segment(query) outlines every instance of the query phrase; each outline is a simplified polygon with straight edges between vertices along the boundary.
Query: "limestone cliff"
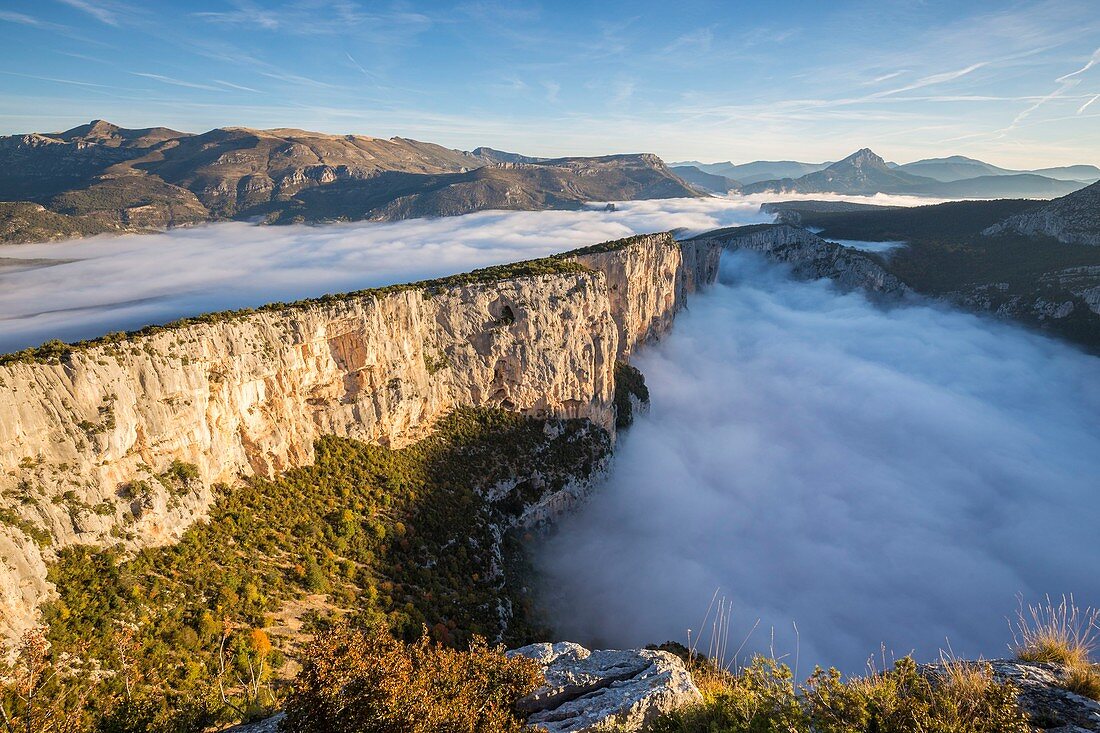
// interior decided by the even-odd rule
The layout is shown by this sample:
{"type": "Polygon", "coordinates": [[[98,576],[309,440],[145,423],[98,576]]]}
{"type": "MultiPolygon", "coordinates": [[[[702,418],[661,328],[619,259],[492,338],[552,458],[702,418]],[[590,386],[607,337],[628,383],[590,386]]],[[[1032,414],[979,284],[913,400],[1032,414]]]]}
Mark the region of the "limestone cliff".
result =
{"type": "Polygon", "coordinates": [[[0,367],[0,514],[4,527],[0,539],[0,632],[9,637],[33,619],[33,611],[49,591],[44,570],[52,546],[119,543],[134,548],[173,541],[208,508],[217,482],[231,483],[242,475],[269,475],[313,461],[314,439],[329,434],[398,446],[429,432],[435,419],[459,406],[494,407],[539,417],[585,418],[613,433],[615,359],[666,330],[687,293],[716,273],[718,249],[689,243],[684,250],[666,233],[615,244],[614,251],[556,258],[543,274],[392,289],[304,302],[250,313],[213,315],[144,335],[62,351],[58,359],[8,363],[0,367]]]}
{"type": "Polygon", "coordinates": [[[611,312],[618,328],[618,353],[621,358],[627,357],[642,344],[658,338],[669,330],[676,311],[684,306],[687,296],[701,285],[716,280],[721,246],[705,241],[677,242],[669,232],[659,234],[644,235],[580,250],[570,256],[574,261],[604,274],[609,292],[611,312]]]}

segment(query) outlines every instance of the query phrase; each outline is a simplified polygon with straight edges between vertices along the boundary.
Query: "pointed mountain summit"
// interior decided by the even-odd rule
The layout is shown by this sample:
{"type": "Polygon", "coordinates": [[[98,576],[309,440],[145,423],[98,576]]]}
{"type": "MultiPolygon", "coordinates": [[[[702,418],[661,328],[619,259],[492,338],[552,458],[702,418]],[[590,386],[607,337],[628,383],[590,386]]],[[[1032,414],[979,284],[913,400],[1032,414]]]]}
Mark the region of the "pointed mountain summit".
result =
{"type": "Polygon", "coordinates": [[[849,156],[829,166],[826,170],[831,169],[842,169],[846,167],[853,167],[859,169],[866,168],[876,168],[882,170],[889,170],[885,160],[868,148],[862,148],[849,156]]]}
{"type": "Polygon", "coordinates": [[[822,170],[813,172],[796,179],[783,179],[759,182],[745,187],[745,193],[779,192],[863,194],[908,192],[925,185],[937,183],[932,179],[910,174],[904,171],[890,168],[884,159],[868,148],[863,148],[822,170]]]}

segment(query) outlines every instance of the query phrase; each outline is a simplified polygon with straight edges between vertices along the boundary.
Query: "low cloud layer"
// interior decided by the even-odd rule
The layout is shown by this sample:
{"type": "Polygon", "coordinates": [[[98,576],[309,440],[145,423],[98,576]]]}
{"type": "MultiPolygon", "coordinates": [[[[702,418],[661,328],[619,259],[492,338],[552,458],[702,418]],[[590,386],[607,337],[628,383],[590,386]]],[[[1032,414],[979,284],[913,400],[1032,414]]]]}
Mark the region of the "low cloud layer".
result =
{"type": "MultiPolygon", "coordinates": [[[[315,227],[303,226],[273,227],[239,223],[221,223],[144,236],[105,236],[60,243],[0,246],[0,353],[36,345],[53,338],[71,341],[215,310],[245,307],[445,275],[481,267],[551,254],[636,233],[685,228],[695,231],[766,220],[757,211],[767,196],[625,202],[614,212],[604,212],[597,206],[582,212],[485,212],[458,217],[414,220],[387,224],[359,223],[315,227]]],[[[909,200],[869,197],[858,200],[907,204],[909,200]]]]}
{"type": "Polygon", "coordinates": [[[487,212],[458,217],[413,220],[387,224],[359,223],[319,227],[299,226],[275,227],[238,223],[223,223],[143,236],[104,236],[61,243],[0,246],[0,353],[35,345],[50,339],[75,340],[215,310],[244,307],[452,274],[484,266],[537,257],[639,232],[684,227],[697,230],[762,220],[755,202],[723,199],[628,202],[615,212],[487,212]]]}
{"type": "Polygon", "coordinates": [[[621,440],[612,478],[582,511],[568,519],[538,551],[544,605],[560,637],[612,648],[680,639],[699,624],[715,589],[733,601],[732,648],[760,621],[744,650],[767,650],[774,627],[776,654],[798,655],[803,676],[818,662],[856,673],[879,648],[928,659],[948,643],[958,655],[1004,657],[1010,638],[1005,618],[1014,613],[1017,593],[1030,600],[1071,591],[1084,604],[1100,605],[1100,545],[1100,360],[1011,326],[937,307],[910,306],[881,311],[856,294],[839,294],[824,282],[800,283],[746,255],[725,255],[721,284],[692,302],[670,337],[636,358],[651,388],[653,407],[621,440]]]}

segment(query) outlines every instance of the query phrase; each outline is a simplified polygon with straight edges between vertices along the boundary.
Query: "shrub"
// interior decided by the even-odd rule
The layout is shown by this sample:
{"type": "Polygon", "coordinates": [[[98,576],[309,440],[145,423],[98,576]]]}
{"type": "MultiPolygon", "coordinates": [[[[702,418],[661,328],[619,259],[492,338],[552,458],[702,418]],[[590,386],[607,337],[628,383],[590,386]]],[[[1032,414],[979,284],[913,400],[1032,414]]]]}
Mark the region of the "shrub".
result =
{"type": "Polygon", "coordinates": [[[709,666],[703,702],[661,717],[653,728],[656,733],[750,733],[772,731],[795,733],[911,733],[915,731],[936,731],[940,733],[1029,733],[1031,729],[1026,714],[1019,708],[1015,687],[995,681],[990,665],[943,660],[938,667],[921,669],[910,656],[898,660],[892,669],[845,680],[838,671],[817,669],[806,683],[795,688],[789,667],[767,657],[758,657],[740,673],[724,673],[707,659],[692,664],[709,666]]]}
{"type": "Polygon", "coordinates": [[[645,383],[644,375],[635,367],[625,362],[617,361],[614,368],[615,384],[614,400],[616,411],[616,428],[621,429],[629,427],[633,421],[633,397],[643,404],[649,404],[650,398],[648,389],[645,383]]]}
{"type": "Polygon", "coordinates": [[[791,733],[809,733],[808,723],[797,698],[790,669],[772,659],[758,656],[739,674],[725,674],[723,678],[709,674],[703,704],[681,709],[659,719],[652,728],[654,733],[705,733],[787,731],[791,733]]]}
{"type": "Polygon", "coordinates": [[[481,637],[475,637],[467,651],[459,651],[430,642],[426,631],[419,641],[410,644],[397,640],[384,630],[362,631],[340,626],[318,635],[306,651],[305,662],[287,703],[284,730],[294,733],[518,733],[524,729],[523,721],[512,711],[517,700],[535,690],[543,681],[537,664],[525,658],[508,659],[501,648],[490,648],[481,637]]]}

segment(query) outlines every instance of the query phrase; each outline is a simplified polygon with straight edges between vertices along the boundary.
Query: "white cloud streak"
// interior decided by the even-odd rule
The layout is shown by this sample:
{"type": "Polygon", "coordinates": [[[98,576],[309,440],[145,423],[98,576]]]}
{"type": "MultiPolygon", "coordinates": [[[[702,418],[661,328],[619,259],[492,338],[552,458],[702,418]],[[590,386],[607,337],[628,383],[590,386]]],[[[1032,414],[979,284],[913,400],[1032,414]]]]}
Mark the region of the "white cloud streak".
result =
{"type": "Polygon", "coordinates": [[[59,0],[60,2],[90,15],[101,22],[113,26],[118,26],[119,22],[116,13],[103,5],[98,4],[84,0],[59,0]]]}
{"type": "Polygon", "coordinates": [[[140,72],[130,72],[132,75],[150,79],[169,85],[209,91],[226,92],[226,89],[209,85],[182,80],[154,73],[140,72]]]}

